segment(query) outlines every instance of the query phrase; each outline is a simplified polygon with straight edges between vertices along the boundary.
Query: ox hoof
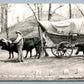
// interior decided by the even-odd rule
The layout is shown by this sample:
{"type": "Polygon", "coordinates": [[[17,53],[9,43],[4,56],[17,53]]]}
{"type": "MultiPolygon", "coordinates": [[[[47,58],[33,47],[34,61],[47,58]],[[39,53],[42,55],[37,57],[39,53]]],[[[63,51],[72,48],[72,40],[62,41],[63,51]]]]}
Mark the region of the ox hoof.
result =
{"type": "Polygon", "coordinates": [[[37,55],[35,55],[35,58],[37,58],[37,55]]]}
{"type": "Polygon", "coordinates": [[[21,60],[21,62],[24,62],[24,60],[21,60]]]}
{"type": "Polygon", "coordinates": [[[50,55],[46,54],[45,54],[46,57],[50,55]]]}
{"type": "Polygon", "coordinates": [[[14,57],[11,58],[14,59],[14,57]]]}
{"type": "Polygon", "coordinates": [[[32,56],[29,57],[32,58],[32,56]]]}
{"type": "Polygon", "coordinates": [[[21,60],[17,59],[16,62],[21,62],[21,60]]]}
{"type": "Polygon", "coordinates": [[[19,59],[17,62],[21,62],[19,59]]]}
{"type": "Polygon", "coordinates": [[[27,57],[24,57],[25,60],[27,57]]]}
{"type": "Polygon", "coordinates": [[[12,59],[10,57],[7,59],[12,59]]]}
{"type": "Polygon", "coordinates": [[[40,59],[40,55],[39,57],[36,59],[40,59]]]}

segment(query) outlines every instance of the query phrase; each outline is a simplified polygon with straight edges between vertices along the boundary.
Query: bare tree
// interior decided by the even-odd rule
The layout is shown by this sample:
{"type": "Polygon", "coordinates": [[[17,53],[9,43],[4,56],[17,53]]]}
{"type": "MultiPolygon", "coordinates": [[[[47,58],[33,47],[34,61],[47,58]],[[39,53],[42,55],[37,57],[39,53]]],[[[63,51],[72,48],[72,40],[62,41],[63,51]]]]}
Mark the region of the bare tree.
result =
{"type": "MultiPolygon", "coordinates": [[[[42,31],[39,25],[38,26],[39,36],[41,39],[41,43],[42,51],[41,56],[44,52],[43,51],[43,38],[42,31]]],[[[39,4],[37,5],[38,9],[38,20],[41,20],[41,16],[42,18],[41,13],[41,4],[39,4]]]]}
{"type": "Polygon", "coordinates": [[[37,12],[37,5],[38,4],[34,3],[35,11],[35,15],[37,12]]]}
{"type": "Polygon", "coordinates": [[[71,17],[71,4],[69,2],[69,20],[71,17]]]}
{"type": "Polygon", "coordinates": [[[40,20],[40,7],[38,3],[37,7],[38,11],[38,20],[40,20]]]}
{"type": "Polygon", "coordinates": [[[37,7],[38,11],[38,20],[34,11],[29,4],[27,4],[32,11],[38,24],[38,30],[39,36],[41,39],[41,43],[42,51],[41,55],[43,55],[43,40],[42,31],[40,27],[38,21],[39,23],[40,17],[40,9],[39,5],[40,7],[39,3],[37,7]]]}
{"type": "Polygon", "coordinates": [[[48,20],[50,20],[52,15],[54,14],[56,10],[64,6],[62,5],[59,6],[51,12],[51,2],[49,5],[48,17],[48,20]]]}
{"type": "Polygon", "coordinates": [[[42,4],[39,4],[39,9],[40,19],[42,19],[42,4]]]}
{"type": "Polygon", "coordinates": [[[4,9],[1,5],[1,32],[4,31],[4,9]]]}
{"type": "Polygon", "coordinates": [[[49,3],[49,7],[48,16],[48,20],[52,19],[51,18],[51,3],[49,3]]]}
{"type": "Polygon", "coordinates": [[[7,25],[7,23],[8,17],[7,19],[8,15],[8,4],[6,4],[5,13],[5,25],[7,37],[9,40],[9,33],[7,25]]]}
{"type": "Polygon", "coordinates": [[[8,17],[8,4],[2,4],[0,5],[1,7],[1,26],[2,24],[1,28],[3,32],[5,29],[6,33],[7,38],[9,38],[8,31],[7,23],[8,25],[7,21],[8,17]]]}

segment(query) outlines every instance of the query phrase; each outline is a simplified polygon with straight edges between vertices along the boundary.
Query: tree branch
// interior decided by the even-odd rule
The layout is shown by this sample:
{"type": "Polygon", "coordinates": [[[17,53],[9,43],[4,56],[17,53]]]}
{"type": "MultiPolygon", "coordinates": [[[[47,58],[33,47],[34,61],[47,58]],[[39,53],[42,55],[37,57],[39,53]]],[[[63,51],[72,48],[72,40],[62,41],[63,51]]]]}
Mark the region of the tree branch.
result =
{"type": "Polygon", "coordinates": [[[76,5],[76,6],[82,15],[84,16],[84,14],[80,8],[79,8],[77,4],[76,5]]]}
{"type": "Polygon", "coordinates": [[[51,14],[52,16],[54,14],[57,9],[63,7],[63,5],[61,5],[55,9],[51,14]]]}
{"type": "Polygon", "coordinates": [[[34,11],[28,3],[27,4],[32,11],[34,15],[37,22],[38,22],[38,20],[34,11]]]}

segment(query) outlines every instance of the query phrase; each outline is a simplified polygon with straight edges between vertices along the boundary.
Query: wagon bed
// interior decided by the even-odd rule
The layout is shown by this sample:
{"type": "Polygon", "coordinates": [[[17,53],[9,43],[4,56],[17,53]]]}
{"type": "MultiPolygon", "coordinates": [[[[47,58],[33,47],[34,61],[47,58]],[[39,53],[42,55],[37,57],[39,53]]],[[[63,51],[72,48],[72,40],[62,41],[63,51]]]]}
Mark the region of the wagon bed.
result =
{"type": "Polygon", "coordinates": [[[67,41],[73,44],[76,43],[83,43],[84,41],[84,35],[82,34],[80,34],[80,35],[76,33],[70,34],[58,34],[54,33],[56,34],[47,33],[47,34],[54,43],[58,44],[58,43],[63,41],[67,41]]]}

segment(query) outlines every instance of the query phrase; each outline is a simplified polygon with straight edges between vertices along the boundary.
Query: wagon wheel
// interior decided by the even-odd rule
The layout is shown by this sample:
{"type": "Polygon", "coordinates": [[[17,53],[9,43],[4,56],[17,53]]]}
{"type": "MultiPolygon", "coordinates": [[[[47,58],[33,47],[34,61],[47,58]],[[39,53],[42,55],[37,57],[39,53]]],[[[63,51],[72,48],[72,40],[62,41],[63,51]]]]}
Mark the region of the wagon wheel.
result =
{"type": "Polygon", "coordinates": [[[62,56],[71,57],[72,53],[73,53],[73,49],[71,43],[70,43],[66,41],[62,42],[58,45],[58,50],[62,51],[63,52],[62,56]]]}
{"type": "Polygon", "coordinates": [[[62,57],[64,53],[62,53],[64,52],[60,50],[59,52],[57,48],[58,47],[52,47],[51,50],[52,54],[57,57],[62,57]]]}

